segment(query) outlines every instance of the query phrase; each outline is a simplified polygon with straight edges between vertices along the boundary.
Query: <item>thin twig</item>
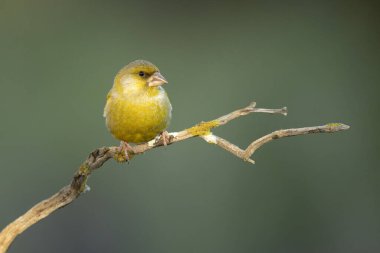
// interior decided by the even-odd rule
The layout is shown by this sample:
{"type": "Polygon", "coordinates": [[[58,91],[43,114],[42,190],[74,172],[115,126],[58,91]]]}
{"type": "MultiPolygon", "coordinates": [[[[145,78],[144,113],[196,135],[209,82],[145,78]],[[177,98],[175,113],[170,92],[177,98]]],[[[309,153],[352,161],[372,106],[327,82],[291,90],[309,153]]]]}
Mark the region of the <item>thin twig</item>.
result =
{"type": "Polygon", "coordinates": [[[321,126],[307,127],[279,130],[275,131],[256,140],[250,144],[244,152],[243,159],[248,160],[253,154],[253,153],[263,145],[269,142],[280,138],[301,135],[316,133],[331,133],[339,131],[348,130],[349,126],[344,124],[338,123],[332,123],[321,126]]]}
{"type": "MultiPolygon", "coordinates": [[[[95,170],[101,167],[108,159],[113,158],[119,162],[125,162],[126,158],[125,153],[120,151],[119,147],[104,147],[94,150],[82,164],[74,175],[71,183],[49,198],[42,201],[34,206],[24,214],[15,220],[2,230],[0,234],[0,253],[5,253],[15,238],[29,227],[43,219],[58,209],[68,205],[81,195],[86,189],[86,183],[89,175],[95,170]]],[[[280,130],[274,132],[258,139],[253,142],[244,150],[222,138],[215,135],[211,132],[211,129],[223,125],[236,118],[255,112],[287,115],[287,111],[286,107],[279,109],[273,109],[255,108],[256,103],[253,102],[246,107],[235,111],[211,121],[203,122],[179,132],[174,132],[169,134],[170,137],[167,145],[186,140],[186,139],[199,136],[209,143],[215,144],[236,156],[248,162],[255,163],[250,157],[256,150],[269,141],[280,138],[305,134],[318,133],[331,133],[348,129],[349,126],[338,123],[334,123],[321,126],[280,130]]],[[[163,145],[163,139],[157,138],[149,142],[137,145],[128,151],[130,160],[136,155],[141,154],[149,150],[163,145]]]]}

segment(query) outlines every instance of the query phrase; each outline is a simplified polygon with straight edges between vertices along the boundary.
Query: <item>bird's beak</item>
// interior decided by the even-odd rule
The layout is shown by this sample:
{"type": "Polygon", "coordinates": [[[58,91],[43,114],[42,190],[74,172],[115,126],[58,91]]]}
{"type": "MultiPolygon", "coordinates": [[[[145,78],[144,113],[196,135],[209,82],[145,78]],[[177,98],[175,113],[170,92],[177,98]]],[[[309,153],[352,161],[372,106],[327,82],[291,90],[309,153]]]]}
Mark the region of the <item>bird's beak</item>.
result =
{"type": "Polygon", "coordinates": [[[153,87],[162,85],[168,83],[168,81],[164,78],[160,72],[155,72],[153,75],[148,78],[147,83],[148,81],[148,86],[153,87]]]}

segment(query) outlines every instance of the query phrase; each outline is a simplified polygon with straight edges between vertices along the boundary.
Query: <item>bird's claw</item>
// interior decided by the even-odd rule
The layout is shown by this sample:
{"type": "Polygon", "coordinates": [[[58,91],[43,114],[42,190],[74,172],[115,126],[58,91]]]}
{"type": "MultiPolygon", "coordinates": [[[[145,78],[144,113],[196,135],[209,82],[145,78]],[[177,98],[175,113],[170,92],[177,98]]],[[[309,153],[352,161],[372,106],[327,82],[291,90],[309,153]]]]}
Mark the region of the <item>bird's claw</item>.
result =
{"type": "Polygon", "coordinates": [[[162,144],[165,146],[169,145],[168,144],[171,140],[172,135],[171,137],[168,132],[166,130],[164,131],[159,135],[159,139],[163,140],[162,141],[162,144]]]}
{"type": "Polygon", "coordinates": [[[122,162],[129,161],[131,157],[130,158],[130,153],[133,153],[133,147],[126,142],[122,141],[120,143],[118,155],[114,158],[119,162],[122,162]]]}

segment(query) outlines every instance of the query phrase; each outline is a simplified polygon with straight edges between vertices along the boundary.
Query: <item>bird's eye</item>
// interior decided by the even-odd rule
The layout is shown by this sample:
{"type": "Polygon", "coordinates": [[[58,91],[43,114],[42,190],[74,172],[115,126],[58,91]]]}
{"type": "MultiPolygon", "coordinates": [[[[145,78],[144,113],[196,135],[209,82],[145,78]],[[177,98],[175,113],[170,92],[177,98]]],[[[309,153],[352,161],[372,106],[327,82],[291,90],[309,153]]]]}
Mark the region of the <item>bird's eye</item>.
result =
{"type": "Polygon", "coordinates": [[[142,77],[145,76],[145,72],[141,71],[137,74],[140,74],[138,75],[142,77]]]}

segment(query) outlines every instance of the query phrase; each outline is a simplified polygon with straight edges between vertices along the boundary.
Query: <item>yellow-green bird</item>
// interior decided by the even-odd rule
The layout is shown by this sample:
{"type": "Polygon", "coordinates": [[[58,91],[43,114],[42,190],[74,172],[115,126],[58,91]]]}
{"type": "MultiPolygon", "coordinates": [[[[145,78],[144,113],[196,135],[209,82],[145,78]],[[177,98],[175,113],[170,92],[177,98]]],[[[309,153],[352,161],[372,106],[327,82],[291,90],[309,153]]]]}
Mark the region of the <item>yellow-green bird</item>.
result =
{"type": "Polygon", "coordinates": [[[106,104],[104,110],[104,116],[106,119],[106,125],[113,136],[121,141],[120,147],[130,149],[129,143],[141,143],[151,140],[161,133],[165,145],[167,136],[166,128],[168,127],[171,117],[172,107],[168,97],[161,85],[166,84],[167,80],[162,75],[157,67],[153,64],[144,60],[136,60],[123,67],[116,75],[112,89],[108,92],[106,104]]]}

